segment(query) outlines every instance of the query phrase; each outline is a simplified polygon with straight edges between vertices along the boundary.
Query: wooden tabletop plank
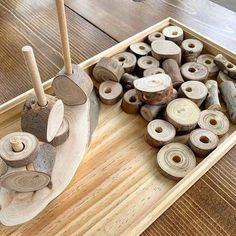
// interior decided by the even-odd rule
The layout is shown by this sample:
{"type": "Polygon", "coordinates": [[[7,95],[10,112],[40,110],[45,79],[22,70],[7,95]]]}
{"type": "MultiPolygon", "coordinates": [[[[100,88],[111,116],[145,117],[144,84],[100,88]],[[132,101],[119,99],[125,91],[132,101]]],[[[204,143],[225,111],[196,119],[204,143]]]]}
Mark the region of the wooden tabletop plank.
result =
{"type": "Polygon", "coordinates": [[[232,50],[236,51],[236,13],[209,1],[198,1],[184,0],[180,1],[164,0],[144,0],[140,1],[134,0],[112,0],[114,1],[104,0],[97,1],[91,0],[65,0],[66,5],[81,15],[115,39],[121,41],[168,17],[172,17],[191,27],[195,30],[222,45],[232,50]]]}

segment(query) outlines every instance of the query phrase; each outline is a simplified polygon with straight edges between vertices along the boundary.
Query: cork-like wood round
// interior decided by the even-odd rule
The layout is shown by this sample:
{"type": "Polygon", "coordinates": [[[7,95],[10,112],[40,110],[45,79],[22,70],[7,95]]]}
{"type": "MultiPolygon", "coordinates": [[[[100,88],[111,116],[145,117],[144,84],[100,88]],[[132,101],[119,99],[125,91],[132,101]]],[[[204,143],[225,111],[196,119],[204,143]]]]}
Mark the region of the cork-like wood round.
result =
{"type": "Polygon", "coordinates": [[[204,54],[200,55],[197,59],[197,63],[203,64],[204,65],[208,68],[209,76],[209,77],[213,77],[217,76],[218,72],[219,72],[219,68],[217,66],[214,62],[214,56],[210,54],[204,54]]]}
{"type": "Polygon", "coordinates": [[[148,35],[147,40],[150,45],[153,41],[158,40],[165,40],[165,36],[160,32],[156,31],[157,32],[154,32],[148,35]]]}
{"type": "Polygon", "coordinates": [[[140,75],[143,76],[143,71],[150,68],[155,67],[155,68],[160,66],[160,64],[158,60],[151,56],[142,56],[144,57],[140,57],[137,62],[137,67],[140,75]]]}
{"type": "Polygon", "coordinates": [[[163,34],[166,38],[167,39],[172,41],[178,44],[179,46],[183,40],[184,36],[184,32],[183,32],[182,28],[181,28],[177,26],[167,26],[169,27],[165,27],[162,32],[163,34]]]}
{"type": "Polygon", "coordinates": [[[162,68],[158,67],[154,67],[146,69],[143,73],[144,78],[145,77],[158,74],[165,74],[165,72],[162,68]]]}
{"type": "Polygon", "coordinates": [[[130,51],[136,55],[138,57],[144,56],[148,55],[151,51],[151,47],[146,43],[142,42],[136,42],[138,43],[134,43],[130,45],[130,51]]]}
{"type": "Polygon", "coordinates": [[[194,62],[198,59],[197,58],[201,53],[203,49],[203,45],[202,42],[196,39],[186,39],[181,43],[181,47],[183,52],[182,57],[183,55],[183,60],[186,62],[194,62]]]}

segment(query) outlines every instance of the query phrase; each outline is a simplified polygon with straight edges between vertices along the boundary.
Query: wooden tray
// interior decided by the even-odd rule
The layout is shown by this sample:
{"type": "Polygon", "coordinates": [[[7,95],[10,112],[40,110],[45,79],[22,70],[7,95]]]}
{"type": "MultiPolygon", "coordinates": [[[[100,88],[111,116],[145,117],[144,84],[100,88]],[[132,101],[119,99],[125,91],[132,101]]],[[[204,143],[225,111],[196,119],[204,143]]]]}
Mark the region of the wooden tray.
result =
{"type": "MultiPolygon", "coordinates": [[[[221,144],[190,173],[185,178],[178,182],[167,179],[158,172],[155,164],[157,151],[152,148],[144,142],[143,136],[147,123],[139,116],[125,114],[120,108],[120,103],[113,106],[102,105],[98,126],[96,130],[88,153],[84,159],[74,178],[73,184],[65,191],[63,199],[67,209],[60,205],[64,211],[56,217],[60,224],[50,223],[54,218],[48,212],[55,210],[59,202],[55,203],[45,214],[27,223],[24,230],[35,227],[40,223],[41,218],[48,217],[40,233],[51,235],[59,233],[82,235],[86,233],[90,235],[138,235],[143,231],[167,209],[236,144],[235,126],[231,126],[230,130],[221,140],[221,144]]],[[[236,63],[235,54],[218,45],[172,18],[167,19],[147,29],[86,61],[79,65],[90,74],[93,67],[103,56],[111,56],[119,52],[125,51],[131,43],[141,41],[149,34],[170,25],[176,25],[182,27],[185,33],[185,38],[196,38],[202,41],[206,52],[216,55],[221,53],[234,63],[236,63]]],[[[19,129],[19,121],[22,104],[30,91],[0,106],[0,136],[19,129]]],[[[43,84],[49,93],[52,79],[43,84]]]]}

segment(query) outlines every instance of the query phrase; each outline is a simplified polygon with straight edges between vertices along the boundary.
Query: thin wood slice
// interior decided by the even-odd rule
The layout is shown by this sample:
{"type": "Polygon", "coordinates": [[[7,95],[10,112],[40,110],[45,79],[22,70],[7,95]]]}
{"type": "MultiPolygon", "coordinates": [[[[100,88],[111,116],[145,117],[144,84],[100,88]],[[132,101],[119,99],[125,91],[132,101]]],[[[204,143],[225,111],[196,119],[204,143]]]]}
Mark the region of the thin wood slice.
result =
{"type": "Polygon", "coordinates": [[[133,81],[140,78],[136,76],[128,73],[127,73],[123,74],[123,75],[120,81],[120,82],[123,87],[124,90],[126,91],[134,88],[133,82],[135,82],[133,81]]]}
{"type": "Polygon", "coordinates": [[[183,52],[182,57],[183,55],[183,61],[186,62],[194,62],[198,59],[197,58],[201,53],[203,49],[203,45],[202,42],[196,39],[186,39],[181,43],[181,47],[183,52]]]}
{"type": "Polygon", "coordinates": [[[219,72],[219,68],[217,66],[214,62],[214,56],[210,54],[202,54],[204,55],[200,55],[197,59],[197,63],[203,64],[204,65],[208,68],[209,76],[209,77],[213,77],[217,76],[218,72],[219,72]]]}
{"type": "Polygon", "coordinates": [[[138,43],[134,43],[130,45],[130,51],[136,55],[138,57],[144,56],[148,55],[151,51],[151,47],[146,43],[142,42],[136,42],[138,43]]]}
{"type": "Polygon", "coordinates": [[[178,44],[179,46],[183,40],[184,36],[184,32],[183,32],[182,28],[181,28],[177,26],[167,26],[169,27],[165,27],[162,32],[163,34],[166,38],[167,39],[172,41],[178,44]]]}
{"type": "Polygon", "coordinates": [[[151,56],[142,56],[144,57],[140,57],[137,62],[137,69],[138,73],[141,77],[143,76],[143,72],[147,69],[155,67],[156,68],[160,66],[160,64],[158,60],[151,56]]]}
{"type": "Polygon", "coordinates": [[[158,40],[165,40],[165,36],[160,32],[156,31],[157,32],[154,32],[148,35],[147,40],[150,45],[153,41],[158,40]]]}
{"type": "Polygon", "coordinates": [[[146,69],[143,73],[143,76],[146,77],[153,75],[160,74],[165,74],[165,72],[162,68],[158,67],[154,67],[146,69]]]}
{"type": "Polygon", "coordinates": [[[141,107],[140,112],[141,116],[147,121],[149,122],[155,119],[161,114],[162,114],[162,111],[164,107],[163,105],[150,105],[146,104],[141,107]]]}
{"type": "Polygon", "coordinates": [[[8,167],[6,163],[0,158],[0,177],[6,173],[8,169],[8,167]]]}
{"type": "Polygon", "coordinates": [[[217,78],[217,82],[219,86],[222,82],[229,81],[233,82],[233,83],[236,88],[236,80],[234,79],[233,79],[224,73],[225,72],[219,71],[217,78]]]}
{"type": "Polygon", "coordinates": [[[178,180],[179,180],[183,178],[191,171],[195,168],[196,164],[196,159],[194,154],[192,150],[187,146],[183,144],[179,143],[171,143],[166,145],[160,149],[157,155],[157,164],[162,174],[171,179],[178,180]]]}

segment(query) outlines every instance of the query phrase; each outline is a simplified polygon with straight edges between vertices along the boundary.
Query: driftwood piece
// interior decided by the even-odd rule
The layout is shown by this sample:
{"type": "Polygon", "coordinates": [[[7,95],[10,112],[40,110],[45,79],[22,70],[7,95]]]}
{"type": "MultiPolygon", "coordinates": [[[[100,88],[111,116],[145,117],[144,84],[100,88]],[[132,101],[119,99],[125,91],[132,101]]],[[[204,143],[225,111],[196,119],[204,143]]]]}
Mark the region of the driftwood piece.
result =
{"type": "Polygon", "coordinates": [[[180,45],[184,38],[184,33],[182,29],[183,28],[181,28],[177,26],[167,26],[169,27],[165,27],[162,32],[166,39],[169,40],[170,40],[179,45],[180,45]]]}
{"type": "Polygon", "coordinates": [[[142,77],[143,77],[143,72],[147,69],[155,67],[155,68],[160,66],[160,64],[158,60],[151,56],[142,56],[144,57],[140,57],[137,62],[137,71],[139,76],[142,77]]]}
{"type": "Polygon", "coordinates": [[[231,77],[231,78],[236,79],[236,65],[235,65],[226,59],[222,54],[218,54],[214,59],[215,64],[217,65],[220,70],[231,77]]]}
{"type": "Polygon", "coordinates": [[[214,62],[214,56],[210,54],[202,54],[204,55],[200,55],[197,59],[197,63],[199,63],[205,65],[208,69],[209,75],[207,76],[212,77],[218,76],[217,75],[219,71],[219,68],[217,66],[214,62]]]}
{"type": "Polygon", "coordinates": [[[229,81],[225,81],[227,82],[222,82],[219,87],[221,92],[222,97],[224,101],[226,104],[228,113],[231,121],[235,124],[236,122],[236,89],[233,82],[229,81]]]}
{"type": "Polygon", "coordinates": [[[156,31],[157,32],[154,32],[148,35],[147,40],[150,45],[153,41],[158,40],[165,40],[165,36],[160,32],[156,31]]]}
{"type": "Polygon", "coordinates": [[[171,77],[172,83],[174,88],[178,88],[184,81],[182,76],[180,72],[180,69],[176,61],[177,60],[171,59],[166,59],[162,64],[162,66],[166,73],[171,77]]]}
{"type": "Polygon", "coordinates": [[[145,137],[146,142],[151,146],[156,148],[167,144],[171,142],[174,138],[176,133],[176,131],[173,125],[166,121],[160,119],[157,119],[153,120],[148,124],[146,132],[145,137]]]}
{"type": "Polygon", "coordinates": [[[184,63],[185,62],[194,62],[198,59],[197,58],[201,53],[203,49],[203,45],[202,42],[196,39],[187,39],[183,41],[181,45],[182,51],[182,55],[184,63]]]}
{"type": "Polygon", "coordinates": [[[135,82],[133,81],[140,78],[136,76],[128,73],[124,73],[120,81],[121,85],[122,85],[124,90],[126,91],[134,88],[133,82],[135,82]]]}
{"type": "Polygon", "coordinates": [[[0,177],[5,174],[8,170],[8,167],[6,163],[0,158],[0,177]]]}
{"type": "Polygon", "coordinates": [[[139,57],[148,55],[151,51],[151,47],[146,43],[142,42],[136,42],[138,43],[134,43],[129,46],[131,47],[129,47],[131,52],[134,53],[139,59],[139,57]]]}
{"type": "Polygon", "coordinates": [[[123,89],[120,83],[112,81],[105,81],[101,83],[99,87],[99,95],[101,102],[108,105],[112,105],[118,102],[122,97],[123,93],[123,89]]]}
{"type": "Polygon", "coordinates": [[[205,158],[208,154],[216,148],[219,142],[219,139],[217,135],[212,132],[208,130],[202,129],[195,129],[197,130],[193,130],[190,134],[189,143],[190,148],[193,150],[197,157],[205,158]]]}
{"type": "Polygon", "coordinates": [[[200,107],[202,103],[203,103],[207,96],[208,91],[206,85],[199,81],[186,81],[188,82],[184,82],[179,89],[178,93],[179,97],[187,98],[194,102],[195,103],[200,107]]]}
{"type": "Polygon", "coordinates": [[[162,68],[158,67],[154,67],[146,69],[143,73],[143,76],[146,77],[153,75],[160,74],[165,74],[165,72],[162,68]]]}
{"type": "Polygon", "coordinates": [[[205,101],[205,105],[206,109],[215,110],[219,110],[221,111],[222,109],[219,98],[219,94],[218,85],[216,81],[214,80],[208,80],[205,84],[208,90],[208,95],[205,101]]]}
{"type": "Polygon", "coordinates": [[[171,59],[169,58],[176,60],[179,66],[181,63],[181,48],[173,42],[168,40],[157,40],[153,42],[152,42],[151,46],[152,50],[152,54],[157,60],[162,61],[166,59],[171,59]]]}
{"type": "Polygon", "coordinates": [[[179,180],[185,177],[189,172],[195,168],[196,164],[196,158],[192,150],[187,146],[183,144],[179,143],[171,143],[166,145],[160,149],[157,155],[157,164],[159,169],[162,174],[171,179],[178,180],[179,180]]]}
{"type": "Polygon", "coordinates": [[[164,106],[162,105],[150,105],[146,104],[141,107],[140,112],[141,115],[145,120],[149,122],[155,119],[159,116],[160,113],[161,115],[164,106]]]}
{"type": "Polygon", "coordinates": [[[222,82],[229,81],[233,82],[235,87],[236,87],[236,80],[233,79],[224,73],[225,72],[219,71],[217,78],[217,82],[219,86],[222,82]]]}

